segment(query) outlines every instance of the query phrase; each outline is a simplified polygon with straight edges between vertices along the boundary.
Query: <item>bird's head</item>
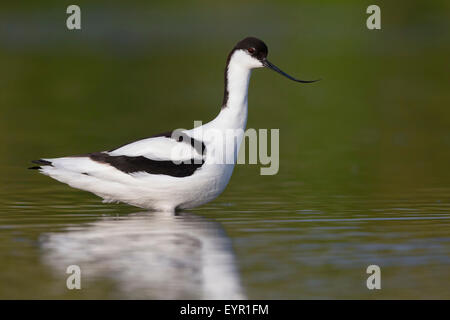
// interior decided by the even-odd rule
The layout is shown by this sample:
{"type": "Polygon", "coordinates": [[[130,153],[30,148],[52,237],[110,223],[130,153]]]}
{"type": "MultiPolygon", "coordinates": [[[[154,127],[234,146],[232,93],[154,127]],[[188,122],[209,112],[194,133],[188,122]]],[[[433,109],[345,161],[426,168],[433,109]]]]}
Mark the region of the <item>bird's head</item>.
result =
{"type": "Polygon", "coordinates": [[[247,37],[237,43],[233,50],[230,54],[229,59],[232,58],[234,63],[238,64],[245,68],[252,69],[265,67],[277,72],[291,80],[298,82],[305,83],[311,83],[319,80],[300,80],[293,77],[287,74],[271,63],[267,60],[268,50],[267,45],[262,41],[256,38],[252,37],[247,37]]]}

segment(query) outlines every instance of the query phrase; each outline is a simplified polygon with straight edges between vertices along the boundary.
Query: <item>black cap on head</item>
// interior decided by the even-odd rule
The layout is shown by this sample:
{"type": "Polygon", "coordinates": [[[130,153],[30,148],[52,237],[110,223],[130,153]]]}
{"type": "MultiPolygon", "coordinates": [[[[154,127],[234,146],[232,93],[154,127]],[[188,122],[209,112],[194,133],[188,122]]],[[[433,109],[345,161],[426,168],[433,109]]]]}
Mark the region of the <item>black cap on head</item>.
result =
{"type": "Polygon", "coordinates": [[[246,38],[238,42],[228,56],[225,71],[225,88],[223,102],[222,104],[224,108],[227,104],[228,98],[228,68],[231,58],[233,54],[236,50],[243,50],[253,57],[261,62],[261,66],[266,67],[278,73],[291,80],[302,83],[311,83],[319,80],[300,80],[293,77],[284,72],[267,60],[268,49],[266,44],[262,41],[254,37],[246,37],[246,38]]]}
{"type": "Polygon", "coordinates": [[[245,50],[252,56],[258,59],[258,60],[262,60],[266,58],[268,53],[268,49],[265,43],[262,41],[254,37],[247,37],[237,43],[234,49],[241,49],[245,50]]]}

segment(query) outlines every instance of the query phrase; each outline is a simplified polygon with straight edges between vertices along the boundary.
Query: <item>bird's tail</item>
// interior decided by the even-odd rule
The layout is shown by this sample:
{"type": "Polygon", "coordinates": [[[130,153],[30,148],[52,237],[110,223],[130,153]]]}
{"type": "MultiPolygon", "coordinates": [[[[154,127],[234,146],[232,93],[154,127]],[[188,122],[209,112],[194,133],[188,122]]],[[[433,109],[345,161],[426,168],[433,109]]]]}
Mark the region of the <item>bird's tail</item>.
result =
{"type": "Polygon", "coordinates": [[[42,169],[42,166],[52,166],[52,162],[46,160],[40,159],[39,160],[35,160],[31,161],[32,163],[39,164],[39,166],[36,166],[30,167],[27,169],[33,169],[37,170],[42,169]]]}

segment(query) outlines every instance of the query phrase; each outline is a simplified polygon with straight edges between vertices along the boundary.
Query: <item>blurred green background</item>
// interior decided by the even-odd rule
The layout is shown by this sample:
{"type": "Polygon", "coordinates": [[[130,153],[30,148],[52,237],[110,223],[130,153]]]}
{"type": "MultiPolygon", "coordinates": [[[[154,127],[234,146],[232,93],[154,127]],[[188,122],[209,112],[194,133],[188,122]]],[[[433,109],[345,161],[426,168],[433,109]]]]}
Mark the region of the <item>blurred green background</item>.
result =
{"type": "Polygon", "coordinates": [[[312,85],[297,85],[268,70],[255,70],[250,83],[248,128],[280,128],[280,172],[274,176],[259,176],[259,166],[239,165],[225,193],[212,203],[198,209],[195,213],[220,222],[233,242],[244,288],[250,298],[449,298],[450,262],[450,187],[450,101],[449,78],[450,34],[449,1],[271,1],[229,1],[218,3],[207,1],[126,1],[77,1],[82,13],[82,31],[68,31],[65,24],[68,1],[27,1],[19,3],[1,3],[0,10],[0,220],[5,231],[0,239],[0,297],[37,298],[112,297],[107,289],[77,294],[50,290],[56,281],[40,262],[39,236],[50,231],[62,231],[67,226],[96,220],[100,214],[126,214],[134,209],[126,206],[98,205],[98,213],[82,203],[97,204],[99,199],[24,169],[32,159],[82,153],[107,149],[172,128],[191,128],[194,120],[210,121],[219,111],[223,92],[223,71],[227,54],[238,40],[250,35],[263,39],[269,47],[269,59],[283,70],[302,79],[324,79],[312,85]],[[378,263],[384,271],[383,289],[376,293],[365,289],[365,266],[378,263]],[[381,6],[382,30],[366,29],[366,9],[371,3],[381,6]],[[71,214],[80,210],[84,219],[71,214]]]}

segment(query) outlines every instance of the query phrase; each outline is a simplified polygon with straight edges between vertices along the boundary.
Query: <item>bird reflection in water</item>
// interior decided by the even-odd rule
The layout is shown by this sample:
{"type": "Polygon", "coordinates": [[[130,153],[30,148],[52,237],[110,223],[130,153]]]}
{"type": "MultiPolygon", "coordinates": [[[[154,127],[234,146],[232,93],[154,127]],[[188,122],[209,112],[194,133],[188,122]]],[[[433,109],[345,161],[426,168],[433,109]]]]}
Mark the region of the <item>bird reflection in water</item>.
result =
{"type": "Polygon", "coordinates": [[[92,281],[104,278],[111,278],[117,286],[118,293],[112,296],[123,298],[176,299],[245,299],[230,240],[226,235],[220,224],[202,217],[189,213],[181,213],[172,215],[150,212],[144,212],[118,217],[107,217],[85,226],[68,229],[62,233],[49,233],[42,237],[43,261],[59,273],[70,265],[79,265],[82,273],[82,281],[92,281]]]}

